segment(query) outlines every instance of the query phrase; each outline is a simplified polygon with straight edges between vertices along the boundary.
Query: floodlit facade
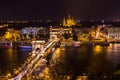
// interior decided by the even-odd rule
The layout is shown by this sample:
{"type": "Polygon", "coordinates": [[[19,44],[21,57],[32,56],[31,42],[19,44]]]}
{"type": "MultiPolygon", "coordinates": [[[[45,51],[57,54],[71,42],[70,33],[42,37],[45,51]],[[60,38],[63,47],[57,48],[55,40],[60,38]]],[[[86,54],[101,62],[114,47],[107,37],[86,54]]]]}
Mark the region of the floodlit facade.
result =
{"type": "Polygon", "coordinates": [[[49,34],[49,30],[47,28],[41,27],[26,27],[21,30],[21,34],[22,36],[27,38],[28,39],[39,37],[40,35],[44,35],[44,36],[48,34],[49,34]]]}
{"type": "Polygon", "coordinates": [[[70,26],[68,27],[75,25],[75,22],[73,18],[69,15],[68,14],[68,18],[64,18],[63,21],[63,26],[70,26]]]}
{"type": "Polygon", "coordinates": [[[109,27],[108,30],[108,37],[109,39],[120,40],[120,27],[109,27]]]}

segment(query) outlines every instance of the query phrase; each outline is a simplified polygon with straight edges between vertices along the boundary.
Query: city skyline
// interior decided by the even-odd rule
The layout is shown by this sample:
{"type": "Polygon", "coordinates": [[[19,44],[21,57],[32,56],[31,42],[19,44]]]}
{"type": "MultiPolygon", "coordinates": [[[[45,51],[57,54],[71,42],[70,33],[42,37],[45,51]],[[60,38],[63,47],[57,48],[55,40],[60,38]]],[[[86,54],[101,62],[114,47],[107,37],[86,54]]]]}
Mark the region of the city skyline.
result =
{"type": "Polygon", "coordinates": [[[0,20],[32,20],[49,20],[47,19],[56,20],[62,20],[64,16],[68,16],[66,15],[71,14],[76,19],[93,20],[116,20],[120,19],[120,9],[119,11],[120,4],[119,6],[120,1],[118,0],[115,1],[111,0],[92,0],[88,1],[82,0],[71,0],[73,1],[67,0],[35,0],[37,1],[31,0],[14,0],[8,1],[10,0],[2,0],[1,2],[0,9],[1,13],[0,14],[0,20]]]}

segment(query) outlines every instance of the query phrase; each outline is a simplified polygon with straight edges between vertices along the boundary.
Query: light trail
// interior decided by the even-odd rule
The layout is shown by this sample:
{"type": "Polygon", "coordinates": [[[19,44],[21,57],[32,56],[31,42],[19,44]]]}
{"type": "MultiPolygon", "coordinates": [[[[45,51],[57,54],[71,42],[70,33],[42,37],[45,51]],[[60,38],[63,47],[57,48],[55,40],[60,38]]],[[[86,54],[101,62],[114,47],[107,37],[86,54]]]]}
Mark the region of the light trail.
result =
{"type": "MultiPolygon", "coordinates": [[[[43,55],[47,50],[48,49],[56,42],[60,40],[55,39],[51,41],[47,43],[48,44],[44,47],[43,51],[39,51],[41,52],[37,54],[32,60],[33,61],[29,61],[31,62],[21,71],[23,72],[21,72],[16,76],[13,78],[8,80],[21,80],[27,73],[28,72],[31,70],[33,69],[31,69],[40,58],[42,53],[43,55]],[[44,53],[43,54],[43,52],[44,52],[44,53]]],[[[33,53],[31,54],[33,54],[37,53],[35,52],[33,53]]],[[[32,52],[33,52],[33,51],[32,50],[32,52]]]]}

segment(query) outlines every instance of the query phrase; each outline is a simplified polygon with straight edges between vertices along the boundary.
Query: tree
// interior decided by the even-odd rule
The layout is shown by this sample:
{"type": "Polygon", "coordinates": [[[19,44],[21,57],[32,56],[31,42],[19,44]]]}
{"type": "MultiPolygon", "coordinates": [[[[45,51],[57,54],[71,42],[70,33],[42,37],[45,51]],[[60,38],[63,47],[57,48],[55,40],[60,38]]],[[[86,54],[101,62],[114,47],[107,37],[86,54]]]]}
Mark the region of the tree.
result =
{"type": "Polygon", "coordinates": [[[78,40],[78,37],[75,33],[73,36],[73,40],[76,41],[78,40]]]}
{"type": "Polygon", "coordinates": [[[69,38],[69,35],[65,33],[64,35],[63,33],[64,38],[67,39],[69,38]]]}
{"type": "Polygon", "coordinates": [[[93,38],[91,34],[89,34],[88,37],[88,38],[90,42],[93,38]]]}

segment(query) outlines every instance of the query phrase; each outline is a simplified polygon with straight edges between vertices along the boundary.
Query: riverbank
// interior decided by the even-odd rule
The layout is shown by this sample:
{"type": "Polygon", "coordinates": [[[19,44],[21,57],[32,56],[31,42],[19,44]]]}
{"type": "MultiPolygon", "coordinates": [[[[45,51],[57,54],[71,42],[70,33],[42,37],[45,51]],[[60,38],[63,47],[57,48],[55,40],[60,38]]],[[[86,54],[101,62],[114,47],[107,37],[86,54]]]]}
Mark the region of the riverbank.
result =
{"type": "Polygon", "coordinates": [[[61,46],[70,46],[81,47],[82,46],[93,47],[97,45],[104,46],[109,46],[109,42],[101,41],[77,41],[69,40],[65,40],[61,42],[61,46]]]}
{"type": "Polygon", "coordinates": [[[11,47],[12,48],[22,46],[20,45],[27,46],[31,46],[31,41],[0,41],[0,48],[10,48],[11,47]]]}
{"type": "Polygon", "coordinates": [[[99,41],[101,42],[93,41],[85,41],[87,42],[83,42],[82,41],[81,46],[93,46],[93,47],[97,45],[104,46],[109,46],[109,42],[99,41]]]}

